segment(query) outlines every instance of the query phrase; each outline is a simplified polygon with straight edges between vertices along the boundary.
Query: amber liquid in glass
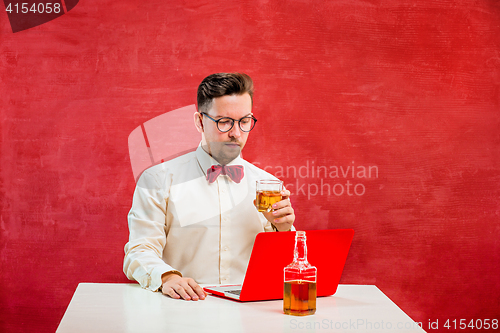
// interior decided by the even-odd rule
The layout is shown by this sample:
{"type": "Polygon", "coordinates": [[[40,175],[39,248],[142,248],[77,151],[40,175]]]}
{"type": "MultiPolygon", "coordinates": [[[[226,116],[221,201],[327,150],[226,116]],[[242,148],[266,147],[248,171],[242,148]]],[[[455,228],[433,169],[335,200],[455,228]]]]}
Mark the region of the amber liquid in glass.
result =
{"type": "Polygon", "coordinates": [[[286,314],[299,316],[310,315],[314,314],[316,310],[316,282],[300,281],[290,281],[288,282],[284,282],[284,313],[286,314]]]}
{"type": "Polygon", "coordinates": [[[268,212],[272,210],[272,205],[277,202],[281,201],[282,197],[280,192],[279,191],[275,192],[276,191],[258,191],[256,197],[256,206],[259,212],[268,212]]]}

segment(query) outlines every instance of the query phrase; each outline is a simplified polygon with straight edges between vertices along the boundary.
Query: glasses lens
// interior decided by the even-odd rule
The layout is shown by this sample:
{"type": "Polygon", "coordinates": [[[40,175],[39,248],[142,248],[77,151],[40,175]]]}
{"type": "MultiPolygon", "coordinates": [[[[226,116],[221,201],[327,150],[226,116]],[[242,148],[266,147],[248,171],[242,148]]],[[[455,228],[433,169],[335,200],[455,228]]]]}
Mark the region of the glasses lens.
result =
{"type": "Polygon", "coordinates": [[[245,132],[248,132],[252,130],[255,124],[255,121],[253,117],[245,117],[241,119],[239,123],[240,129],[245,132]]]}
{"type": "Polygon", "coordinates": [[[217,122],[218,128],[221,132],[225,132],[229,131],[232,127],[235,121],[229,118],[222,118],[217,122]]]}

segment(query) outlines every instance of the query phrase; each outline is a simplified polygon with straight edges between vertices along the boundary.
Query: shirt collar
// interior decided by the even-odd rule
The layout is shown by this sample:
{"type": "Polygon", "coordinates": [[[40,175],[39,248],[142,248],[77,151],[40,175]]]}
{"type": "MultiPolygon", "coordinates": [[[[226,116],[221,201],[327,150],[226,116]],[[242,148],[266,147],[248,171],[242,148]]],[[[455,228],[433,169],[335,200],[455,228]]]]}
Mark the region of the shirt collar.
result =
{"type": "MultiPolygon", "coordinates": [[[[201,142],[200,143],[195,153],[199,164],[205,176],[206,176],[207,170],[213,165],[220,165],[217,161],[210,156],[202,147],[201,142]]],[[[234,160],[227,164],[228,165],[243,165],[243,160],[239,154],[234,160]]]]}

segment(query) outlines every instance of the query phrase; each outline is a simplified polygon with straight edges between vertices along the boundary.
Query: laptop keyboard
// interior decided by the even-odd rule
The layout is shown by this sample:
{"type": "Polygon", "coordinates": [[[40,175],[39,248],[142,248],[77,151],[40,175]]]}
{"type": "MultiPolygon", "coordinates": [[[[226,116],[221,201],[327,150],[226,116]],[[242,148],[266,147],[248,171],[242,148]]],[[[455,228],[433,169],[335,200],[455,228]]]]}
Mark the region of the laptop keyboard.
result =
{"type": "Polygon", "coordinates": [[[233,294],[237,295],[240,295],[241,291],[242,290],[230,290],[225,292],[233,294]]]}

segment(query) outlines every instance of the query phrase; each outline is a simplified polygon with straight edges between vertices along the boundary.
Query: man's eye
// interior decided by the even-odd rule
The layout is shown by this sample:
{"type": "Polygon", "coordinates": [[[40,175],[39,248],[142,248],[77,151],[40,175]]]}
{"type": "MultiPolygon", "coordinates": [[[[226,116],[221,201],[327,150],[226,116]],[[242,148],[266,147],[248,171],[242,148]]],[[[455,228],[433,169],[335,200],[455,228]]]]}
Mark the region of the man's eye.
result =
{"type": "Polygon", "coordinates": [[[248,118],[244,118],[239,121],[243,124],[247,124],[251,122],[251,118],[247,117],[248,118]]]}
{"type": "Polygon", "coordinates": [[[220,120],[219,123],[221,125],[228,125],[232,122],[229,120],[220,120]]]}

